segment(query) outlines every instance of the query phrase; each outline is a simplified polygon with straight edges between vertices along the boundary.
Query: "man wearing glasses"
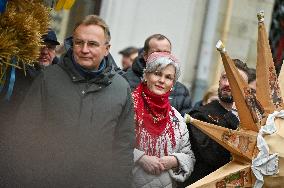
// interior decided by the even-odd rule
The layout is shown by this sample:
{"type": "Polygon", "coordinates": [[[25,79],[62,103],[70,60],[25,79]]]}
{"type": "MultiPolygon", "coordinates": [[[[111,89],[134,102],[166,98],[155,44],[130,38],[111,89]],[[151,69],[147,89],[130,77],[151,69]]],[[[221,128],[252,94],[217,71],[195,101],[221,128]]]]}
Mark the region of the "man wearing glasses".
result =
{"type": "Polygon", "coordinates": [[[0,187],[51,187],[55,188],[76,187],[100,187],[104,188],[119,187],[131,187],[131,172],[133,166],[134,134],[134,126],[133,107],[130,88],[126,80],[115,72],[113,62],[108,56],[110,47],[110,34],[108,26],[99,16],[89,15],[76,25],[73,31],[73,45],[62,57],[60,63],[50,66],[35,79],[20,108],[15,124],[2,127],[0,142],[0,187]]]}
{"type": "Polygon", "coordinates": [[[44,42],[42,48],[41,46],[40,55],[38,61],[41,67],[45,67],[50,65],[52,64],[56,64],[58,61],[58,57],[57,59],[55,50],[57,45],[61,45],[60,44],[57,40],[57,38],[55,33],[53,30],[49,29],[47,34],[42,36],[43,42],[44,42]]]}

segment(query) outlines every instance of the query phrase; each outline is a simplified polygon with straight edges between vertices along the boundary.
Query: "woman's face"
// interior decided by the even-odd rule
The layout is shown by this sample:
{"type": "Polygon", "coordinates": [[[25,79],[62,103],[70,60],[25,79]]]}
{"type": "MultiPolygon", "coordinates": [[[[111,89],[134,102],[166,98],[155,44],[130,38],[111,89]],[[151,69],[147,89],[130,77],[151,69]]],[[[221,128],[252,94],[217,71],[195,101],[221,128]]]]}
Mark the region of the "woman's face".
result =
{"type": "Polygon", "coordinates": [[[169,65],[160,71],[156,71],[152,73],[146,73],[145,75],[145,79],[147,82],[147,86],[149,90],[158,95],[161,95],[167,93],[172,87],[174,83],[175,77],[175,68],[173,65],[169,65]]]}

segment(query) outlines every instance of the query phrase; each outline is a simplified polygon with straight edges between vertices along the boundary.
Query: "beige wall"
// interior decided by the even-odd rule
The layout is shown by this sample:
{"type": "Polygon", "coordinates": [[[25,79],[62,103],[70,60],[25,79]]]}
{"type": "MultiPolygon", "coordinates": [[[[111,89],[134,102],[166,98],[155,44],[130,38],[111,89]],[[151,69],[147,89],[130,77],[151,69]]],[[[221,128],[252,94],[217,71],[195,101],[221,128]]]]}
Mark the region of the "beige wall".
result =
{"type": "Polygon", "coordinates": [[[68,10],[64,10],[56,12],[53,9],[51,13],[53,21],[51,27],[53,28],[56,33],[58,41],[62,44],[66,36],[68,20],[69,20],[69,15],[70,11],[68,10]]]}
{"type": "MultiPolygon", "coordinates": [[[[270,26],[272,10],[273,10],[274,0],[232,0],[232,9],[228,33],[227,40],[225,44],[227,51],[231,58],[237,58],[242,60],[247,63],[249,67],[255,67],[256,61],[256,56],[257,46],[256,48],[257,40],[257,19],[256,15],[260,10],[264,10],[265,14],[265,25],[268,33],[270,26]]],[[[221,37],[223,30],[224,26],[224,22],[226,15],[226,6],[225,6],[228,2],[228,0],[221,0],[224,6],[220,12],[220,19],[218,25],[218,30],[216,34],[216,41],[221,37]]],[[[218,80],[219,74],[211,74],[212,82],[218,80]]],[[[219,54],[215,52],[214,57],[215,62],[219,61],[219,54]]],[[[218,63],[217,62],[213,67],[214,70],[213,73],[221,72],[216,70],[218,63]]]]}
{"type": "MultiPolygon", "coordinates": [[[[111,52],[119,66],[121,57],[117,52],[129,45],[142,47],[145,39],[150,35],[156,33],[161,33],[169,37],[173,45],[173,52],[181,62],[182,70],[182,74],[179,80],[190,88],[196,80],[196,73],[200,59],[207,55],[210,56],[210,62],[207,63],[210,70],[206,82],[210,85],[218,79],[219,70],[222,65],[220,61],[219,54],[215,49],[215,45],[218,40],[225,36],[225,45],[229,55],[233,58],[238,58],[248,63],[249,67],[254,67],[256,60],[257,20],[256,15],[259,10],[265,10],[265,24],[267,29],[269,29],[274,0],[151,0],[147,1],[141,0],[102,0],[101,5],[100,16],[104,18],[110,27],[112,37],[111,44],[111,52]],[[204,54],[200,53],[201,45],[204,45],[204,31],[209,1],[214,2],[219,2],[218,13],[218,20],[215,28],[213,40],[207,48],[213,49],[209,54],[204,54]],[[228,25],[227,32],[223,31],[227,21],[228,25]],[[228,6],[231,1],[231,11],[228,11],[228,6]]],[[[92,6],[91,3],[96,1],[85,0],[77,2],[79,6],[85,7],[84,10],[92,6]]],[[[73,15],[83,14],[77,8],[73,15]]],[[[73,18],[69,18],[70,22],[74,22],[73,18]]]]}
{"type": "Polygon", "coordinates": [[[153,0],[149,1],[133,0],[104,0],[102,3],[101,15],[109,25],[112,33],[111,52],[118,64],[120,63],[120,56],[117,51],[131,45],[139,47],[142,47],[146,38],[151,35],[157,33],[161,33],[167,36],[171,40],[173,48],[173,52],[181,62],[182,70],[182,75],[180,79],[189,84],[193,78],[193,71],[195,63],[194,64],[198,51],[198,47],[203,21],[203,13],[205,0],[153,0]]]}
{"type": "MultiPolygon", "coordinates": [[[[120,62],[119,50],[129,45],[141,47],[146,37],[154,33],[162,33],[169,37],[173,44],[173,53],[182,61],[182,74],[180,81],[189,86],[193,83],[199,56],[200,44],[202,40],[203,25],[207,9],[207,2],[210,0],[154,0],[150,1],[132,0],[104,0],[102,3],[101,15],[107,22],[110,26],[112,34],[112,47],[111,51],[116,61],[120,62]]],[[[238,58],[248,63],[250,67],[255,66],[256,56],[257,24],[257,20],[256,15],[259,10],[264,10],[266,16],[265,23],[268,29],[270,25],[271,14],[274,2],[273,0],[232,0],[232,11],[227,15],[227,7],[229,0],[220,0],[219,13],[216,32],[215,32],[214,45],[223,35],[226,15],[230,17],[230,21],[227,36],[227,41],[225,45],[228,52],[233,58],[238,58]]],[[[207,82],[212,83],[215,77],[217,63],[219,56],[216,50],[213,50],[211,56],[213,61],[209,64],[211,72],[207,82]]]]}

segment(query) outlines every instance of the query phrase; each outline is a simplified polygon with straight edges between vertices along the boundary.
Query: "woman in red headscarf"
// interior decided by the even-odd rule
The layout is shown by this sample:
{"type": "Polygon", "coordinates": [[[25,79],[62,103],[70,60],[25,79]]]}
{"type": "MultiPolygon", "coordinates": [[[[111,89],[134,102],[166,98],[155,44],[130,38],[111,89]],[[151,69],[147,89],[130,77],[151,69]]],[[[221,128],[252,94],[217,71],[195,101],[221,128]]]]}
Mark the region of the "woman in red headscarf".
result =
{"type": "Polygon", "coordinates": [[[135,166],[133,171],[134,179],[134,183],[133,187],[176,187],[177,183],[185,181],[191,173],[195,162],[195,158],[190,146],[188,131],[185,122],[177,110],[170,105],[169,98],[170,92],[180,73],[179,65],[175,57],[169,53],[161,52],[154,52],[149,57],[146,63],[146,68],[144,71],[144,80],[133,92],[133,96],[135,112],[136,129],[136,148],[134,152],[134,156],[135,166]]]}

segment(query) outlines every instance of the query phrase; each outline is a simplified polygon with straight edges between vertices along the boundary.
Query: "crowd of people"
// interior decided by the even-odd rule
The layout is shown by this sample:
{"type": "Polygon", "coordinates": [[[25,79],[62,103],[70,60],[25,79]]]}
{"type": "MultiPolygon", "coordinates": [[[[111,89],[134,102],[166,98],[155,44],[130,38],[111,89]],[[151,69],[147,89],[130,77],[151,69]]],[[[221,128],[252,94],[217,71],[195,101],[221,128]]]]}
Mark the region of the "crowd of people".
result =
{"type": "MultiPolygon", "coordinates": [[[[230,161],[231,157],[229,152],[195,127],[184,122],[183,115],[188,114],[197,119],[231,129],[237,129],[239,122],[238,116],[234,108],[234,102],[226,73],[222,72],[218,85],[209,89],[202,101],[192,107],[190,93],[186,86],[178,81],[180,73],[180,63],[172,53],[172,45],[170,40],[162,34],[153,34],[145,40],[143,48],[129,47],[119,52],[123,56],[122,71],[117,65],[109,52],[111,45],[111,37],[109,28],[103,19],[95,15],[89,15],[76,24],[71,37],[66,40],[66,51],[59,59],[55,55],[55,48],[59,44],[54,31],[50,29],[47,34],[43,36],[43,44],[37,66],[27,68],[28,76],[18,78],[19,82],[29,80],[24,89],[16,84],[12,99],[0,107],[1,111],[0,162],[0,187],[119,187],[148,188],[152,187],[181,188],[196,182],[230,161]],[[20,93],[20,97],[14,98],[20,93]]],[[[255,71],[251,70],[240,59],[233,59],[243,79],[255,87],[255,71]]]]}

